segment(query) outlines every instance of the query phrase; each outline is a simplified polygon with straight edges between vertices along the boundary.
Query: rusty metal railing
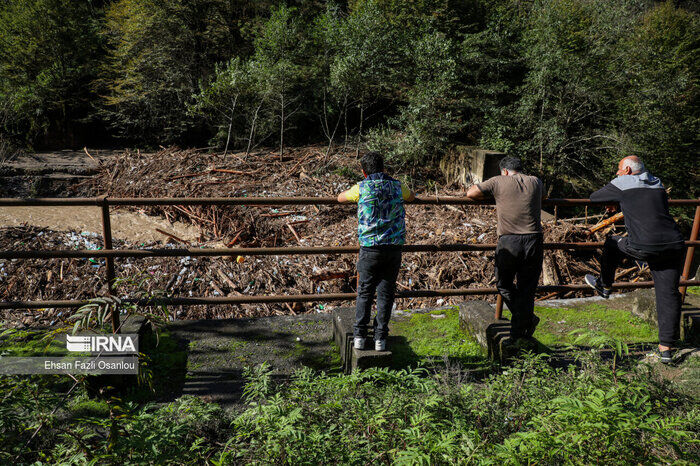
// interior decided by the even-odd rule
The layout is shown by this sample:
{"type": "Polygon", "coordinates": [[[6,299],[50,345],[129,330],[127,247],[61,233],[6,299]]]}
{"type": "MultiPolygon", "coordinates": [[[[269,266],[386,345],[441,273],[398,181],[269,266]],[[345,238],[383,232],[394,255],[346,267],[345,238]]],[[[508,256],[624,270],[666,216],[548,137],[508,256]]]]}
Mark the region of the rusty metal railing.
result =
{"type": "MultiPolygon", "coordinates": [[[[114,258],[130,258],[186,256],[247,256],[329,254],[350,254],[359,252],[358,246],[319,247],[253,248],[203,248],[113,249],[111,229],[110,206],[185,205],[261,205],[270,206],[293,205],[338,205],[337,199],[329,197],[225,198],[109,198],[103,196],[91,198],[0,198],[0,206],[95,206],[101,208],[103,235],[105,248],[101,250],[59,250],[25,251],[0,250],[0,259],[98,258],[105,258],[108,292],[113,295],[113,284],[115,279],[114,258]]],[[[184,305],[273,303],[352,300],[356,298],[356,293],[330,293],[330,294],[205,297],[173,297],[148,300],[140,299],[125,299],[124,302],[140,305],[184,305]]],[[[700,280],[687,280],[695,247],[699,245],[698,234],[700,227],[700,199],[669,199],[669,205],[686,206],[696,206],[696,215],[690,240],[686,242],[688,249],[681,285],[683,294],[687,286],[700,285],[700,280]]],[[[461,296],[499,294],[495,287],[476,288],[400,291],[396,293],[397,298],[461,296]]],[[[457,252],[495,250],[496,244],[443,244],[439,245],[405,245],[403,251],[408,252],[457,252]]],[[[41,301],[14,301],[0,302],[0,309],[29,309],[78,307],[90,302],[86,300],[45,300],[41,301]]],[[[460,197],[437,197],[419,197],[408,204],[431,205],[493,205],[493,201],[475,201],[460,197]]],[[[544,244],[545,249],[592,249],[602,247],[603,242],[579,242],[571,243],[555,242],[544,244]]],[[[605,205],[585,199],[546,199],[542,204],[555,207],[605,205]]],[[[538,286],[539,292],[593,291],[586,285],[538,286]]],[[[653,288],[653,281],[614,283],[613,289],[653,288]]],[[[112,324],[115,331],[119,326],[119,316],[116,310],[112,312],[112,324]]],[[[502,300],[498,299],[496,317],[501,318],[502,300]]]]}

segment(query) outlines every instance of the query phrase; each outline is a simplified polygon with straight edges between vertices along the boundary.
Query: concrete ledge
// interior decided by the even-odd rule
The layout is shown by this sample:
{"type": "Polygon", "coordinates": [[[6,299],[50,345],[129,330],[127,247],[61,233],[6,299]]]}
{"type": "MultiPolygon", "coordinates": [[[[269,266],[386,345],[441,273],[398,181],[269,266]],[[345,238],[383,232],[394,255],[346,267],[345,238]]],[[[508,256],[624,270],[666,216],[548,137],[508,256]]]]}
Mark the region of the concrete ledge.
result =
{"type": "MultiPolygon", "coordinates": [[[[460,328],[470,334],[487,350],[489,358],[502,362],[506,362],[518,352],[518,348],[513,346],[513,342],[510,338],[511,328],[510,321],[505,319],[498,320],[494,319],[494,308],[488,303],[484,301],[468,301],[459,305],[459,316],[460,328]]],[[[538,342],[530,338],[533,349],[538,347],[538,342]]]]}
{"type": "Polygon", "coordinates": [[[353,348],[350,366],[350,372],[359,369],[365,369],[379,367],[390,367],[392,360],[392,352],[389,350],[384,351],[364,350],[358,350],[353,348]]]}
{"type": "Polygon", "coordinates": [[[700,345],[700,308],[696,307],[690,307],[686,308],[684,307],[681,312],[681,318],[680,335],[681,341],[689,344],[700,345]]]}
{"type": "MultiPolygon", "coordinates": [[[[356,350],[353,346],[353,329],[355,318],[355,308],[338,308],[332,312],[333,320],[333,337],[335,342],[339,348],[344,371],[346,374],[351,372],[356,369],[365,369],[373,367],[387,367],[391,364],[392,358],[392,354],[390,350],[380,352],[368,349],[366,350],[356,350]]],[[[370,334],[368,337],[370,343],[373,336],[370,334]]]]}
{"type": "Polygon", "coordinates": [[[138,334],[140,338],[141,338],[153,331],[150,321],[149,323],[144,316],[136,315],[129,315],[122,321],[120,329],[120,333],[127,334],[138,334]]]}
{"type": "MultiPolygon", "coordinates": [[[[655,293],[653,289],[640,289],[629,293],[629,299],[631,300],[631,304],[629,307],[631,313],[651,324],[657,325],[657,317],[656,310],[655,293]]],[[[621,298],[617,302],[613,302],[608,305],[612,304],[612,306],[619,305],[622,300],[627,298],[621,298]]]]}

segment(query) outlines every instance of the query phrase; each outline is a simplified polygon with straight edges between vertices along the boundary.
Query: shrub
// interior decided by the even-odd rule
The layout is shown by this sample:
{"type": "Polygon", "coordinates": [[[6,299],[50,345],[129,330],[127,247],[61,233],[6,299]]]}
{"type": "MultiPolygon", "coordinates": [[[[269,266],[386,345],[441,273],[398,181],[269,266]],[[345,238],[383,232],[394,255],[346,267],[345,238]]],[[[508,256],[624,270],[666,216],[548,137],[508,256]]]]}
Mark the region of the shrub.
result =
{"type": "MultiPolygon", "coordinates": [[[[691,409],[692,415],[682,414],[682,406],[689,408],[693,402],[654,382],[642,371],[632,370],[616,380],[608,363],[597,360],[584,361],[582,368],[554,369],[540,356],[526,358],[500,374],[491,376],[483,385],[455,383],[453,376],[431,376],[423,369],[407,371],[372,370],[345,376],[317,376],[308,370],[301,371],[289,386],[256,398],[254,404],[232,423],[233,436],[219,459],[225,462],[297,463],[301,461],[308,464],[324,462],[350,463],[387,462],[437,463],[475,462],[484,464],[561,463],[585,464],[589,463],[668,462],[693,459],[698,452],[697,407],[691,409]]],[[[256,372],[250,383],[251,391],[259,394],[268,374],[264,370],[256,372]]]]}

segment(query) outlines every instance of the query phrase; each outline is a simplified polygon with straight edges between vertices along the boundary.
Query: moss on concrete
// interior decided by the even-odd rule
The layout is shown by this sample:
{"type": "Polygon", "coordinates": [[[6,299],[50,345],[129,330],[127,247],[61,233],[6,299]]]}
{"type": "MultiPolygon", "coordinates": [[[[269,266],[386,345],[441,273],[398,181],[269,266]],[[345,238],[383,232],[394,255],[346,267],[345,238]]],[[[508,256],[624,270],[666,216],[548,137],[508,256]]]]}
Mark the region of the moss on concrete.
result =
{"type": "Polygon", "coordinates": [[[405,366],[433,360],[442,360],[446,357],[451,360],[467,365],[481,365],[486,361],[485,352],[476,340],[459,328],[459,309],[455,307],[449,309],[434,311],[427,313],[416,313],[406,317],[398,317],[392,320],[390,327],[390,333],[394,337],[392,349],[394,356],[394,366],[405,366]]]}
{"type": "MultiPolygon", "coordinates": [[[[563,308],[535,307],[535,313],[540,317],[541,321],[534,335],[536,339],[546,346],[563,346],[572,344],[575,337],[569,335],[574,329],[585,329],[600,332],[629,344],[640,343],[654,343],[658,341],[657,330],[654,326],[627,311],[609,308],[604,305],[596,303],[581,307],[563,308]]],[[[503,315],[508,318],[512,317],[508,310],[504,310],[503,315]]]]}

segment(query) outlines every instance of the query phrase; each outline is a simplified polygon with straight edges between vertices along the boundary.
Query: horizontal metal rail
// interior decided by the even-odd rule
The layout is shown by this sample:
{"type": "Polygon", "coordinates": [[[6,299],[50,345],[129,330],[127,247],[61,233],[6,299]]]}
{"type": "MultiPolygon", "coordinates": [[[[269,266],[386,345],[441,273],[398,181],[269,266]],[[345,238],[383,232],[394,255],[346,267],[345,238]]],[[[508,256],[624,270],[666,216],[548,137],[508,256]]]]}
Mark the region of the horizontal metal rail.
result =
{"type": "MultiPolygon", "coordinates": [[[[271,247],[249,248],[166,248],[144,249],[62,250],[0,250],[0,259],[35,259],[58,258],[132,258],[155,257],[180,257],[184,256],[201,257],[248,256],[318,255],[323,254],[353,254],[359,252],[359,246],[338,246],[336,247],[271,247]]],[[[438,245],[430,244],[404,245],[402,249],[403,253],[422,252],[449,252],[472,251],[487,251],[496,249],[496,243],[486,243],[484,244],[446,244],[438,245]]],[[[604,242],[579,242],[573,243],[553,242],[544,244],[544,249],[553,250],[580,250],[601,248],[604,242]]],[[[700,246],[700,240],[684,242],[686,246],[700,246]]]]}
{"type": "MultiPolygon", "coordinates": [[[[107,269],[107,280],[110,290],[114,280],[113,259],[120,257],[222,256],[257,256],[311,254],[349,254],[358,252],[358,246],[266,248],[226,248],[132,249],[112,250],[109,206],[188,205],[255,205],[259,206],[302,205],[339,205],[336,197],[241,197],[181,198],[111,198],[101,196],[88,198],[0,198],[0,206],[94,206],[101,207],[105,250],[0,251],[0,259],[61,258],[105,258],[107,269]]],[[[124,299],[126,303],[141,305],[203,305],[334,301],[355,300],[356,293],[337,293],[331,294],[209,297],[171,297],[152,300],[136,299],[124,299]]],[[[397,298],[408,298],[480,295],[498,294],[496,288],[486,288],[401,291],[397,293],[397,298]]],[[[20,301],[0,302],[0,309],[32,309],[77,307],[89,303],[89,299],[88,300],[20,301]]],[[[441,245],[405,245],[403,252],[483,251],[495,249],[496,244],[445,244],[441,245]]],[[[494,200],[482,200],[476,201],[463,197],[420,196],[408,204],[441,205],[494,205],[494,200]]],[[[606,202],[593,202],[588,199],[545,199],[543,205],[555,207],[555,219],[558,206],[584,206],[610,204],[606,202]]],[[[603,242],[545,243],[545,249],[590,249],[602,247],[603,242]]],[[[541,292],[593,291],[586,285],[541,286],[537,288],[541,292]]],[[[619,289],[646,288],[653,287],[653,281],[616,283],[613,287],[619,289]]],[[[669,205],[684,206],[700,206],[700,199],[669,199],[669,205]]],[[[112,324],[116,332],[119,326],[119,314],[112,311],[112,324]]],[[[700,281],[682,280],[681,286],[699,285],[700,281]]],[[[697,246],[699,242],[695,236],[685,243],[691,247],[697,246]]]]}
{"type": "MultiPolygon", "coordinates": [[[[215,197],[193,198],[146,198],[89,197],[85,198],[0,198],[0,206],[102,206],[106,203],[111,206],[188,205],[263,205],[267,206],[290,205],[336,205],[340,204],[335,197],[215,197]]],[[[407,204],[429,205],[494,205],[494,200],[481,200],[477,201],[464,197],[419,196],[413,201],[407,202],[407,204]]],[[[554,198],[543,200],[543,205],[550,206],[572,206],[601,205],[612,204],[609,202],[594,202],[588,199],[567,199],[554,198]]],[[[700,205],[700,199],[670,199],[669,205],[695,206],[700,205]]]]}
{"type": "MultiPolygon", "coordinates": [[[[356,293],[329,293],[327,294],[290,295],[260,295],[216,297],[172,297],[152,299],[123,299],[122,302],[142,306],[173,305],[221,305],[271,303],[347,301],[356,299],[356,293]]],[[[396,293],[396,298],[444,297],[455,296],[484,295],[491,295],[499,293],[495,287],[475,288],[402,291],[396,293]]],[[[88,300],[49,300],[45,301],[22,301],[0,302],[0,309],[33,309],[56,308],[68,308],[81,306],[91,302],[88,300]]],[[[574,285],[542,286],[537,287],[539,292],[555,292],[582,291],[595,292],[588,285],[582,284],[574,285]]],[[[613,289],[653,288],[654,284],[652,280],[642,282],[622,282],[613,284],[613,289]]],[[[679,285],[686,286],[693,286],[700,285],[700,280],[682,280],[679,285]]]]}

